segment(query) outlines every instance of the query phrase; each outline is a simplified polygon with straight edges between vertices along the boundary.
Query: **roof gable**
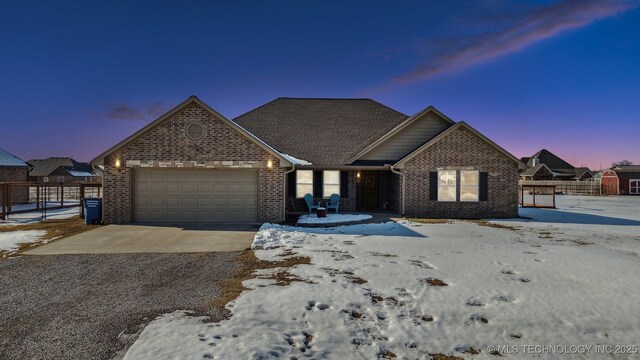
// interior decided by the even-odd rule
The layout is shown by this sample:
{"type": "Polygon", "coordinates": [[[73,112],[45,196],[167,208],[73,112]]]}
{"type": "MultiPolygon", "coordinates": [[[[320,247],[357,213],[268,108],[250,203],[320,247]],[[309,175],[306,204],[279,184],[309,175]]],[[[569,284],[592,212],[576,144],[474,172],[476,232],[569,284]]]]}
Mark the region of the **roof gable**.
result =
{"type": "Polygon", "coordinates": [[[570,164],[556,155],[545,149],[543,149],[538,152],[529,158],[527,165],[530,166],[534,166],[534,159],[538,159],[538,163],[542,163],[546,165],[550,169],[554,171],[561,170],[574,170],[575,168],[570,164]]]}
{"type": "Polygon", "coordinates": [[[394,162],[402,158],[446,129],[456,123],[455,122],[432,106],[430,106],[408,118],[403,122],[377,140],[352,158],[349,163],[359,160],[387,160],[394,162]]]}
{"type": "Polygon", "coordinates": [[[184,101],[135,133],[101,154],[90,162],[95,165],[101,163],[104,158],[138,138],[140,136],[174,115],[192,103],[195,103],[203,108],[250,140],[278,158],[281,164],[287,166],[292,165],[292,161],[257,137],[242,127],[222,115],[196,97],[192,95],[184,101]]]}
{"type": "Polygon", "coordinates": [[[370,99],[331,99],[309,98],[279,98],[235,118],[234,121],[269,144],[282,153],[307,161],[316,165],[343,165],[349,163],[349,159],[407,119],[407,115],[401,113],[370,99]]]}
{"type": "Polygon", "coordinates": [[[38,176],[48,176],[55,172],[58,168],[63,167],[72,168],[79,167],[84,168],[89,167],[90,169],[90,164],[82,163],[78,162],[71,158],[67,157],[51,157],[44,159],[33,159],[28,161],[33,167],[28,176],[40,177],[38,176]]]}
{"type": "Polygon", "coordinates": [[[0,167],[29,167],[29,166],[26,162],[12,154],[2,149],[0,149],[0,167]]]}
{"type": "Polygon", "coordinates": [[[439,134],[394,164],[393,167],[398,168],[402,168],[406,162],[441,140],[454,131],[460,128],[465,128],[495,149],[517,164],[519,168],[523,169],[527,166],[517,158],[469,125],[462,120],[439,134]]]}

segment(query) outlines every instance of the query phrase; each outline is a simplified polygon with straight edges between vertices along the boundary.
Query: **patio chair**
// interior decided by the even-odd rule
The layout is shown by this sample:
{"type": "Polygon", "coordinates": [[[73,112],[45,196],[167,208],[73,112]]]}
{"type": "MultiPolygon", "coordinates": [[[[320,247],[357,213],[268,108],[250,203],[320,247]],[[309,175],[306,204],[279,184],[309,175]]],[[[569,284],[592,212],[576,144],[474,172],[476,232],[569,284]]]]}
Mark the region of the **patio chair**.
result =
{"type": "Polygon", "coordinates": [[[338,213],[339,211],[339,203],[341,198],[339,194],[332,194],[329,199],[329,201],[326,207],[328,212],[329,209],[335,209],[335,212],[338,213]]]}
{"type": "Polygon", "coordinates": [[[309,213],[312,213],[312,209],[317,209],[322,206],[321,205],[320,203],[316,204],[314,204],[312,195],[308,193],[309,194],[305,194],[304,199],[306,203],[309,210],[309,213]]]}

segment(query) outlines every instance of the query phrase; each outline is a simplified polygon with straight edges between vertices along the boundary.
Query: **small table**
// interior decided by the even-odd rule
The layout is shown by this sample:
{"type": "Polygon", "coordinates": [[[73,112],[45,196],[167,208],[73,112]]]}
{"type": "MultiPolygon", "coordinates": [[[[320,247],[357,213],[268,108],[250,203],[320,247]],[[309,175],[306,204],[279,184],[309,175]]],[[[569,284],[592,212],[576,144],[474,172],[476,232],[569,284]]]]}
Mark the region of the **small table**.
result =
{"type": "Polygon", "coordinates": [[[319,207],[318,209],[317,207],[317,217],[320,218],[325,218],[327,215],[327,209],[323,207],[319,207]]]}

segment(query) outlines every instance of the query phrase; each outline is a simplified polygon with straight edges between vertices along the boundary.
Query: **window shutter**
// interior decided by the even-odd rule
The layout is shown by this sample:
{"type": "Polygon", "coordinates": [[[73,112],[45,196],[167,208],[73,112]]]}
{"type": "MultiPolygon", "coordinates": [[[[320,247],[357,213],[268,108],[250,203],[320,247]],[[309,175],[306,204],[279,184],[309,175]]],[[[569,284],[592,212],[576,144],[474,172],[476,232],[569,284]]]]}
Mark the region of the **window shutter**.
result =
{"type": "Polygon", "coordinates": [[[292,172],[287,174],[287,184],[288,196],[291,197],[296,198],[296,172],[294,171],[292,172]]]}
{"type": "Polygon", "coordinates": [[[488,173],[486,172],[480,172],[479,177],[479,200],[482,201],[488,201],[488,173]]]}
{"type": "Polygon", "coordinates": [[[429,186],[430,192],[429,190],[430,196],[430,200],[437,201],[438,195],[438,173],[436,172],[430,172],[430,181],[429,186]]]}
{"type": "Polygon", "coordinates": [[[347,198],[349,197],[348,188],[348,179],[349,179],[347,171],[341,171],[340,174],[340,196],[343,198],[347,198]]]}
{"type": "Polygon", "coordinates": [[[314,198],[322,198],[323,196],[323,172],[321,171],[313,171],[313,194],[314,198]]]}

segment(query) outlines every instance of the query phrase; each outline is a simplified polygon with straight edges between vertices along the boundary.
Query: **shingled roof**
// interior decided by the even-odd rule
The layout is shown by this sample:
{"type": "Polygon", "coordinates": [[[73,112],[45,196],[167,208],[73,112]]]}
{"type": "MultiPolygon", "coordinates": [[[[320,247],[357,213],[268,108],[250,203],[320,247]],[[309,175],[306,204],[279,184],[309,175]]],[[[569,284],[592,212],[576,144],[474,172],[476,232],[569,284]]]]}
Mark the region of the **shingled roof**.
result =
{"type": "Polygon", "coordinates": [[[282,153],[307,161],[315,165],[343,165],[355,155],[407,119],[408,116],[370,99],[332,99],[310,98],[279,98],[233,119],[233,121],[282,153]]]}
{"type": "Polygon", "coordinates": [[[12,154],[2,149],[0,149],[0,167],[27,167],[29,166],[26,162],[12,154]]]}
{"type": "Polygon", "coordinates": [[[575,174],[574,167],[570,164],[564,160],[549,151],[545,149],[543,149],[538,152],[529,158],[527,165],[530,167],[534,166],[533,160],[538,158],[538,164],[545,164],[547,167],[555,172],[560,172],[571,173],[575,174]]]}
{"type": "Polygon", "coordinates": [[[67,170],[71,170],[87,172],[92,172],[92,166],[86,163],[82,163],[67,157],[52,157],[45,159],[34,159],[27,161],[33,168],[29,175],[32,176],[48,176],[56,170],[61,167],[65,168],[67,170]]]}

